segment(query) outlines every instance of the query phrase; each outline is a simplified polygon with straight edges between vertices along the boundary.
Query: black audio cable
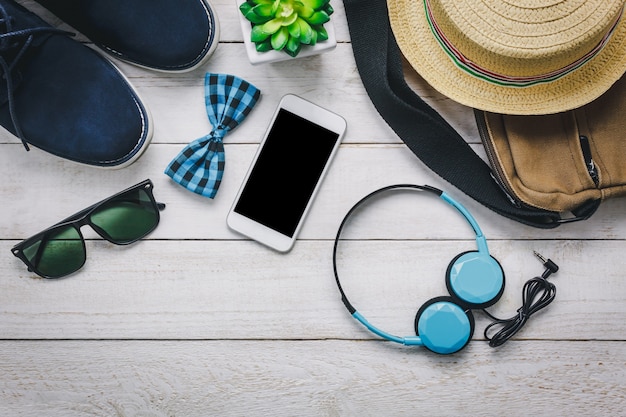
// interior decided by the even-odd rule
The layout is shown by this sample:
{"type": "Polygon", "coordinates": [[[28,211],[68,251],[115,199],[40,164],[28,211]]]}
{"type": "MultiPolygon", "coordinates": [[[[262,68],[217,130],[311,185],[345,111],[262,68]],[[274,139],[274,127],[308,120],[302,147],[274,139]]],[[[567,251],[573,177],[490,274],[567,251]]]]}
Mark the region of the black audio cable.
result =
{"type": "Polygon", "coordinates": [[[557,272],[559,268],[552,260],[544,258],[542,255],[534,251],[535,256],[542,261],[545,270],[541,276],[537,276],[527,281],[523,288],[522,300],[522,305],[517,311],[516,315],[507,319],[500,319],[495,317],[485,310],[482,311],[495,321],[485,328],[484,335],[491,347],[497,347],[502,345],[519,331],[533,314],[544,308],[552,302],[556,295],[556,286],[547,279],[550,275],[557,272]],[[490,332],[495,332],[491,337],[490,332]]]}

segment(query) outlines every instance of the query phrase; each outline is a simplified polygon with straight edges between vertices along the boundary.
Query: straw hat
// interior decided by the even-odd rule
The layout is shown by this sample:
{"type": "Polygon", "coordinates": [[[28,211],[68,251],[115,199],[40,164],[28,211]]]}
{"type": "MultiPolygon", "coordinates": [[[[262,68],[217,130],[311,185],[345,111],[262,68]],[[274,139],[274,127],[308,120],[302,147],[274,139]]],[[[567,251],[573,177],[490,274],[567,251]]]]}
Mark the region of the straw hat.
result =
{"type": "Polygon", "coordinates": [[[625,0],[387,0],[392,29],[401,50],[411,65],[426,81],[443,94],[467,106],[498,113],[513,114],[544,114],[555,113],[579,107],[598,97],[626,72],[626,16],[622,16],[625,0]]]}

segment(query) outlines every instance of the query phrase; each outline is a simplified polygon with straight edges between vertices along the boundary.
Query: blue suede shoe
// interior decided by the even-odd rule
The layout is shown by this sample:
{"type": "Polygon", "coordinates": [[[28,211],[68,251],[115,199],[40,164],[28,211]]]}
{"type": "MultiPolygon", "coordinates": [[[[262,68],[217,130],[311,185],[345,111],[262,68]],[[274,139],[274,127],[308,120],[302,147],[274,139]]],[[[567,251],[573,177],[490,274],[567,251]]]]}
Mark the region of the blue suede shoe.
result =
{"type": "Polygon", "coordinates": [[[219,42],[219,26],[217,18],[207,0],[36,0],[68,24],[83,34],[98,46],[117,58],[139,66],[165,72],[184,72],[199,68],[211,55],[219,42]]]}
{"type": "Polygon", "coordinates": [[[107,168],[120,168],[128,165],[138,158],[150,142],[152,125],[148,112],[131,86],[120,72],[105,58],[95,51],[69,37],[67,33],[51,27],[41,19],[12,0],[0,0],[0,97],[0,124],[22,140],[27,150],[29,144],[55,155],[83,164],[107,168]]]}

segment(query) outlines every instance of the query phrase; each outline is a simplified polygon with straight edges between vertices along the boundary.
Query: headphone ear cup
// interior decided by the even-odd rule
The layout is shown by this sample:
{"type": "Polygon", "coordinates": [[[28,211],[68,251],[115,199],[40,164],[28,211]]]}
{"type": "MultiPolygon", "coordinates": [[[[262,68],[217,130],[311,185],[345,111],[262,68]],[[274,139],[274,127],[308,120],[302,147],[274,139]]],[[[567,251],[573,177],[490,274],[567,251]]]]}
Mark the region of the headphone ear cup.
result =
{"type": "Polygon", "coordinates": [[[488,307],[496,303],[501,296],[504,290],[505,281],[504,272],[498,261],[490,255],[482,252],[474,251],[468,251],[458,255],[452,260],[448,266],[446,274],[446,286],[451,296],[458,300],[464,305],[474,309],[480,309],[488,307]]]}
{"type": "Polygon", "coordinates": [[[426,302],[418,311],[415,318],[415,330],[417,334],[426,348],[436,353],[443,354],[449,354],[457,352],[465,347],[471,339],[474,331],[474,319],[471,311],[463,308],[451,297],[436,297],[426,302]]]}

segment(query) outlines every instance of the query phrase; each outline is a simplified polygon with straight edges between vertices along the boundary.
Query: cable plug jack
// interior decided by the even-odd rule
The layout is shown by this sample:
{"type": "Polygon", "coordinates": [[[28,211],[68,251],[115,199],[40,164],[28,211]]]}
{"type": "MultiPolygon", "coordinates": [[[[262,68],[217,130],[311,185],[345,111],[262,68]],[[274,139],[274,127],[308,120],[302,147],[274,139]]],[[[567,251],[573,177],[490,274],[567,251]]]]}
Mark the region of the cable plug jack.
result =
{"type": "Polygon", "coordinates": [[[546,258],[536,251],[533,251],[534,255],[543,263],[543,265],[546,269],[542,275],[543,278],[548,278],[551,274],[556,273],[559,269],[558,265],[550,259],[546,259],[546,258]]]}

